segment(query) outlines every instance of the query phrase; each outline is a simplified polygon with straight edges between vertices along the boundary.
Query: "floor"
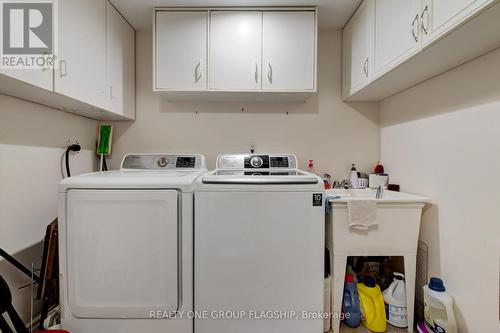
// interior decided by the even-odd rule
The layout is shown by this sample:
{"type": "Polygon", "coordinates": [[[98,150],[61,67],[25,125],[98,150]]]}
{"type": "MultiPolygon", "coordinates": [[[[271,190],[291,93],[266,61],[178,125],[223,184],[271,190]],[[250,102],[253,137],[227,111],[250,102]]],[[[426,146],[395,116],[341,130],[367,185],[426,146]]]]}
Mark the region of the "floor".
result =
{"type": "MultiPolygon", "coordinates": [[[[340,333],[372,333],[368,329],[363,326],[354,329],[343,325],[341,325],[340,333]]],[[[388,325],[386,333],[408,333],[407,328],[403,329],[394,327],[390,325],[388,325]]]]}

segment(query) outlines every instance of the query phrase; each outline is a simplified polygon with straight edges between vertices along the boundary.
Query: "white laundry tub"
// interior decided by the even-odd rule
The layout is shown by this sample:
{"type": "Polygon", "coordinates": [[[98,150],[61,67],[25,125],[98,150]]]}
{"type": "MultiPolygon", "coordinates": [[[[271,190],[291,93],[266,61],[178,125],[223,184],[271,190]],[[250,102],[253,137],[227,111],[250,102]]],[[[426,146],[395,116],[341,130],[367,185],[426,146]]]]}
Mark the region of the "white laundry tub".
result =
{"type": "Polygon", "coordinates": [[[341,197],[337,199],[330,199],[331,210],[327,217],[327,245],[333,255],[364,256],[395,255],[416,255],[422,208],[430,200],[426,198],[404,193],[389,191],[384,191],[384,197],[380,199],[375,198],[376,190],[369,189],[357,190],[335,190],[326,191],[329,197],[341,197]],[[363,200],[365,199],[375,199],[377,204],[377,225],[365,230],[354,227],[349,227],[348,204],[349,200],[363,200]]]}
{"type": "MultiPolygon", "coordinates": [[[[409,332],[413,332],[413,317],[415,290],[416,257],[420,224],[423,206],[431,199],[399,192],[385,191],[382,199],[376,199],[376,189],[353,189],[347,190],[335,189],[326,191],[327,196],[336,199],[328,199],[332,207],[326,217],[326,244],[331,254],[331,264],[333,268],[332,308],[334,313],[340,313],[341,309],[344,284],[346,262],[348,256],[404,256],[404,262],[406,279],[409,332]],[[366,230],[349,226],[348,202],[352,200],[365,200],[372,199],[376,200],[377,218],[377,224],[366,230]]],[[[332,324],[334,333],[339,333],[340,321],[333,316],[332,324]]]]}

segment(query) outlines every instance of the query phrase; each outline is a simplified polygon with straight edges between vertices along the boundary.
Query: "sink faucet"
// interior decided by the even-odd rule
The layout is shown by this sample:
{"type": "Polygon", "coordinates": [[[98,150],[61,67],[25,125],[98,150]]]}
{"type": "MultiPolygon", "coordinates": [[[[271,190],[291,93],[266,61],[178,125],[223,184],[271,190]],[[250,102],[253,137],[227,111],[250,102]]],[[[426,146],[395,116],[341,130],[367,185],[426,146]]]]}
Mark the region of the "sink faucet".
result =
{"type": "Polygon", "coordinates": [[[350,181],[346,179],[343,180],[343,181],[339,183],[338,188],[346,189],[350,189],[351,187],[350,181]]]}
{"type": "Polygon", "coordinates": [[[380,185],[377,190],[376,195],[376,199],[380,199],[384,197],[385,187],[384,185],[380,185]]]}

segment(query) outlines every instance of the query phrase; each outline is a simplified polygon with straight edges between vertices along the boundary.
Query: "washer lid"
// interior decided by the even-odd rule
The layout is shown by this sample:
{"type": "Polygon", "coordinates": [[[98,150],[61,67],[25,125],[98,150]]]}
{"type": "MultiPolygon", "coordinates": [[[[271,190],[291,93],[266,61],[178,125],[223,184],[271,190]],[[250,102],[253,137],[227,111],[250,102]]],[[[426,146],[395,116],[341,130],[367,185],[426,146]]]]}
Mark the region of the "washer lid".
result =
{"type": "Polygon", "coordinates": [[[205,175],[202,178],[202,182],[208,184],[316,184],[320,181],[316,175],[298,170],[293,170],[285,169],[281,170],[263,169],[258,170],[218,170],[205,175]]]}
{"type": "Polygon", "coordinates": [[[65,192],[70,189],[82,188],[91,189],[103,188],[106,189],[133,189],[142,188],[165,189],[179,189],[183,191],[192,191],[194,187],[194,181],[206,170],[186,171],[140,171],[114,170],[113,171],[97,172],[75,176],[68,178],[62,180],[59,185],[59,192],[65,192]]]}
{"type": "Polygon", "coordinates": [[[126,155],[122,162],[122,169],[103,172],[97,172],[70,177],[62,180],[59,185],[59,192],[65,192],[70,189],[82,188],[91,189],[125,189],[144,188],[167,189],[177,189],[188,192],[193,191],[194,186],[194,182],[202,173],[206,172],[205,159],[203,155],[195,154],[134,154],[130,155],[126,155]]]}

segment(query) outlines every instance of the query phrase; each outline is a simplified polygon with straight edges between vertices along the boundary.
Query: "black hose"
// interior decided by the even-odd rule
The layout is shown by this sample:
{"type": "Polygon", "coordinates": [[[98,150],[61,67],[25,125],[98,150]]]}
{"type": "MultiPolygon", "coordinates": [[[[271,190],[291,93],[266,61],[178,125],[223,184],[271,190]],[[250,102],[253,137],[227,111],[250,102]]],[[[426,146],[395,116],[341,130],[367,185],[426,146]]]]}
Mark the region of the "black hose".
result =
{"type": "Polygon", "coordinates": [[[102,156],[103,160],[103,171],[108,171],[108,167],[107,167],[105,155],[102,156]]]}
{"type": "Polygon", "coordinates": [[[65,155],[65,159],[66,173],[67,177],[71,177],[69,161],[69,153],[70,151],[74,151],[77,152],[81,150],[81,146],[78,144],[72,144],[74,145],[70,145],[66,150],[65,155]]]}

